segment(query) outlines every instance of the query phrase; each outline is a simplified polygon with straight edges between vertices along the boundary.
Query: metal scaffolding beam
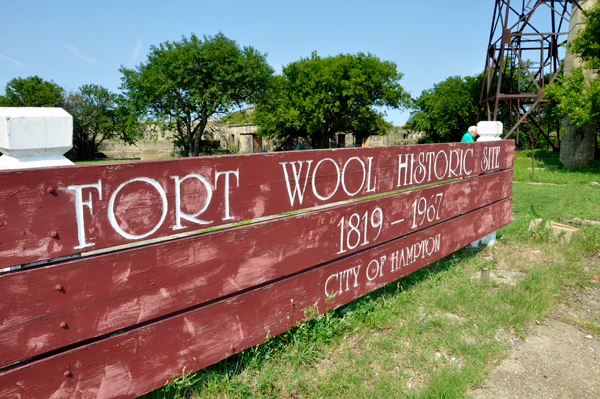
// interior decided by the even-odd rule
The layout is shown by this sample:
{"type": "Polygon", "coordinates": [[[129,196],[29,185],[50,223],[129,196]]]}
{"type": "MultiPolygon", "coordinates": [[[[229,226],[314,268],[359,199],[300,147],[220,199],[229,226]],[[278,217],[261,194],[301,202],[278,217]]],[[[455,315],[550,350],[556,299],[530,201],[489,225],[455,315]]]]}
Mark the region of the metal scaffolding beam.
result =
{"type": "MultiPolygon", "coordinates": [[[[575,0],[500,0],[496,0],[488,47],[479,103],[484,106],[487,120],[492,121],[501,120],[509,130],[504,139],[508,138],[528,119],[537,118],[533,126],[540,130],[540,120],[543,106],[546,102],[543,97],[544,88],[555,80],[561,69],[560,48],[566,46],[572,7],[580,7],[575,0]],[[500,116],[501,108],[505,113],[500,116]],[[507,106],[500,108],[501,103],[507,106]]],[[[556,149],[559,144],[559,138],[556,143],[549,142],[556,149]]]]}

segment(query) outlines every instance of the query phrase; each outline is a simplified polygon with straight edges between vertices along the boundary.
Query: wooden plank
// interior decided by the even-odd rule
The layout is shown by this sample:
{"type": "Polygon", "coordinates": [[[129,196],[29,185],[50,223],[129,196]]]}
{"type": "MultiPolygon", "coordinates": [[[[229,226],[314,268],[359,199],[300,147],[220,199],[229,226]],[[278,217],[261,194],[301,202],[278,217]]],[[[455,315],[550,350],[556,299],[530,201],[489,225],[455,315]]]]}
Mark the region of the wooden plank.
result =
{"type": "Polygon", "coordinates": [[[92,165],[0,172],[0,268],[75,254],[239,221],[421,185],[508,168],[513,164],[514,141],[433,144],[429,145],[303,151],[92,165]]]}
{"type": "Polygon", "coordinates": [[[0,374],[0,397],[25,397],[32,398],[63,397],[132,398],[163,385],[172,374],[187,370],[197,370],[262,341],[269,335],[276,335],[287,330],[304,318],[305,312],[309,306],[324,312],[351,301],[422,267],[509,223],[511,215],[511,199],[506,199],[456,218],[328,264],[212,304],[155,323],[10,370],[0,374]]]}
{"type": "Polygon", "coordinates": [[[0,304],[0,367],[30,357],[87,339],[109,333],[279,278],[412,232],[510,196],[512,185],[512,169],[435,186],[297,215],[242,227],[72,261],[36,269],[27,270],[0,276],[0,290],[6,294],[0,304]]]}

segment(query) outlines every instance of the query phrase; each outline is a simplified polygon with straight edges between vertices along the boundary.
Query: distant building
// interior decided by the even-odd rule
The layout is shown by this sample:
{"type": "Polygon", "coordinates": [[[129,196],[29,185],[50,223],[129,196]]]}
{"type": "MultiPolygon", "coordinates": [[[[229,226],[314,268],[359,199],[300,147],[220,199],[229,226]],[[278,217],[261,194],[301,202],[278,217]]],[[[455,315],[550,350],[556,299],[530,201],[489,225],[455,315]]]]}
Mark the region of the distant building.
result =
{"type": "MultiPolygon", "coordinates": [[[[213,118],[209,122],[202,139],[218,141],[220,150],[225,153],[237,153],[270,152],[278,148],[279,140],[275,138],[260,137],[256,135],[259,126],[249,123],[224,123],[218,118],[213,118]]],[[[138,141],[135,145],[128,145],[117,142],[105,141],[99,146],[99,152],[109,158],[136,158],[145,159],[168,158],[178,155],[172,139],[168,138],[169,134],[162,134],[158,132],[147,131],[143,140],[138,141]]],[[[330,145],[331,148],[360,147],[372,147],[411,144],[415,144],[419,138],[424,136],[423,132],[415,134],[405,129],[403,124],[393,127],[388,134],[380,136],[369,136],[366,140],[357,139],[354,135],[346,133],[335,133],[330,145]]]]}

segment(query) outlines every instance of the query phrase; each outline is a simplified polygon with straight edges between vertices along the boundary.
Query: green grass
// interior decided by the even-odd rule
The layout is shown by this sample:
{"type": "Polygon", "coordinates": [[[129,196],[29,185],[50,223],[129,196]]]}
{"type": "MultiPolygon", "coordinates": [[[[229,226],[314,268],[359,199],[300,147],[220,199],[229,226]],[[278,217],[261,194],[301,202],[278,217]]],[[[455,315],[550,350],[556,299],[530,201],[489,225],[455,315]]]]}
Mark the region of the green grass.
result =
{"type": "Polygon", "coordinates": [[[529,170],[532,166],[531,157],[531,150],[521,151],[515,153],[514,180],[520,182],[532,182],[562,184],[587,184],[593,181],[600,182],[600,160],[595,160],[590,163],[590,167],[567,170],[560,165],[559,154],[554,152],[548,152],[544,150],[536,150],[534,156],[534,170],[529,170]],[[559,166],[559,169],[548,168],[549,164],[551,166],[559,166]],[[543,170],[536,169],[543,168],[543,170]]]}
{"type": "MultiPolygon", "coordinates": [[[[146,397],[151,398],[176,397],[211,398],[337,398],[341,397],[430,398],[466,398],[470,389],[481,384],[489,371],[510,352],[507,338],[522,338],[533,323],[543,320],[556,303],[567,299],[563,288],[583,289],[591,286],[590,279],[595,272],[585,267],[585,260],[600,250],[600,227],[580,226],[581,231],[568,245],[560,246],[543,228],[531,234],[527,231],[530,220],[538,218],[565,221],[574,217],[600,220],[600,187],[587,185],[591,181],[600,181],[599,169],[535,172],[530,180],[524,179],[530,159],[517,157],[515,164],[515,180],[522,182],[513,184],[513,222],[497,232],[499,239],[496,247],[476,250],[468,247],[334,311],[306,319],[306,323],[200,371],[175,380],[146,397]],[[500,273],[513,273],[520,276],[513,285],[492,279],[481,283],[477,272],[483,267],[490,267],[500,273]],[[533,180],[565,186],[527,184],[533,180]]],[[[600,327],[591,320],[577,320],[578,325],[594,334],[600,334],[600,327]]]]}
{"type": "Polygon", "coordinates": [[[74,161],[75,166],[76,165],[82,165],[89,164],[104,163],[123,162],[138,161],[141,159],[139,158],[122,158],[124,159],[116,158],[103,158],[101,159],[90,160],[80,161],[74,161]]]}

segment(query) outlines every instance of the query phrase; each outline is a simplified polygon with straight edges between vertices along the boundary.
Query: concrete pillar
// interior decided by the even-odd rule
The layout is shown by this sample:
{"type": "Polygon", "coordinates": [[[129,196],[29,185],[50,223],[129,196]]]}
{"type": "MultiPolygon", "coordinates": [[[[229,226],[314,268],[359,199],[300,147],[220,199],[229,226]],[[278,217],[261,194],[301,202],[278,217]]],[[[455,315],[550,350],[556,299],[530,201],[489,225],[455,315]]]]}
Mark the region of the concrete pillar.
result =
{"type": "MultiPolygon", "coordinates": [[[[501,140],[501,136],[503,131],[503,126],[502,122],[494,121],[482,121],[477,124],[477,132],[480,137],[476,140],[479,142],[486,141],[496,141],[501,140]]],[[[485,245],[494,246],[496,239],[496,231],[495,231],[471,243],[471,247],[478,248],[480,243],[485,245]]]]}
{"type": "MultiPolygon", "coordinates": [[[[561,138],[560,149],[560,160],[566,168],[586,167],[593,160],[596,147],[596,131],[590,123],[581,128],[569,124],[569,117],[561,122],[561,130],[564,132],[561,138]]],[[[583,14],[576,6],[572,6],[572,14],[569,27],[568,42],[572,42],[575,38],[577,34],[586,24],[583,14]]],[[[575,56],[567,49],[564,65],[565,71],[565,75],[569,75],[573,69],[583,66],[580,58],[575,56]]],[[[598,0],[581,0],[577,2],[584,10],[588,10],[596,4],[598,0]]],[[[584,71],[584,75],[589,79],[598,78],[589,71],[584,71]]]]}
{"type": "Polygon", "coordinates": [[[72,148],[73,128],[72,116],[61,108],[4,107],[0,107],[0,150],[3,154],[0,158],[0,169],[17,169],[73,165],[73,163],[62,155],[72,148]]]}

